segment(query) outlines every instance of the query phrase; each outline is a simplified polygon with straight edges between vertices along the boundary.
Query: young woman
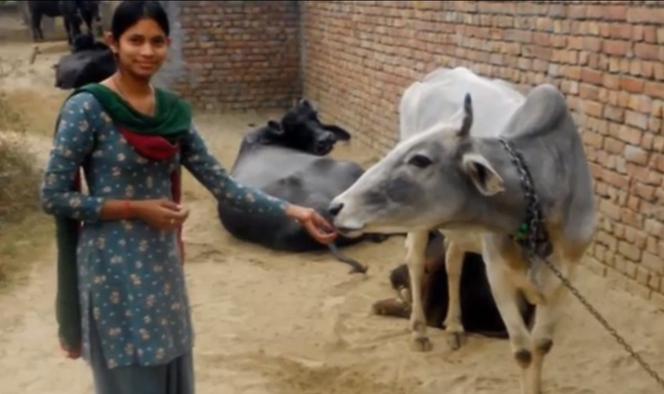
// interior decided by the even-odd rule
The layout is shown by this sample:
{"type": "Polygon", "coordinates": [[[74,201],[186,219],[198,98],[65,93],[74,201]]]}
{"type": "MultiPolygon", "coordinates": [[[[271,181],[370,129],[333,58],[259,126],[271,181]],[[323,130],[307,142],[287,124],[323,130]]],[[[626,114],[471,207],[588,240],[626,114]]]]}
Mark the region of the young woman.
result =
{"type": "Polygon", "coordinates": [[[193,392],[192,329],[182,266],[182,252],[179,231],[189,212],[179,202],[179,169],[182,164],[223,204],[270,215],[286,215],[300,222],[317,241],[331,243],[336,235],[330,225],[312,209],[292,205],[236,183],[212,156],[192,124],[190,107],[171,93],[151,87],[150,81],[165,60],[170,42],[167,16],[158,1],[124,1],[116,8],[108,41],[116,57],[118,71],[105,81],[78,89],[65,103],[61,111],[53,149],[47,168],[42,189],[42,200],[45,211],[56,216],[59,252],[57,312],[61,342],[69,357],[76,358],[81,352],[92,368],[97,393],[181,394],[193,392]],[[89,194],[79,192],[79,168],[83,168],[89,194]]]}

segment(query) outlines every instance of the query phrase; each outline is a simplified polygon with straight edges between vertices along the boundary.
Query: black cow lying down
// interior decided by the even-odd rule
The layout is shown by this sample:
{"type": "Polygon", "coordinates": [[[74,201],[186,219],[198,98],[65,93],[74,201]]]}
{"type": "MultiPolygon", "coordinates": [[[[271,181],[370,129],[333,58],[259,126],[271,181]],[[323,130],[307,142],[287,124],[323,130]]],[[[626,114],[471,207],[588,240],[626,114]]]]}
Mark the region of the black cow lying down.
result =
{"type": "MultiPolygon", "coordinates": [[[[474,253],[465,253],[462,269],[460,287],[460,301],[463,327],[466,331],[493,337],[508,338],[507,332],[492,295],[482,256],[474,253]]],[[[445,267],[445,258],[444,237],[439,231],[432,231],[429,235],[429,242],[427,248],[424,282],[422,287],[423,297],[423,306],[428,325],[443,329],[448,307],[448,288],[447,273],[445,267]]],[[[398,297],[378,301],[373,306],[374,313],[381,315],[409,318],[411,313],[410,306],[411,299],[409,273],[406,264],[402,264],[391,272],[390,279],[392,287],[397,291],[398,297]]],[[[534,315],[534,309],[532,305],[526,303],[522,296],[522,302],[520,307],[522,316],[525,322],[530,323],[534,315]]]]}
{"type": "MultiPolygon", "coordinates": [[[[364,171],[358,164],[347,161],[338,161],[326,156],[333,148],[337,141],[346,141],[351,138],[348,132],[339,127],[321,123],[315,110],[308,101],[303,100],[287,112],[279,122],[269,121],[267,125],[251,132],[243,139],[238,156],[230,174],[242,184],[259,189],[271,195],[299,205],[313,208],[330,220],[327,208],[333,198],[351,185],[364,171]]],[[[324,248],[310,237],[299,224],[286,218],[272,220],[261,215],[244,212],[228,207],[220,208],[218,212],[222,223],[229,232],[238,238],[278,250],[300,252],[324,248]]],[[[366,268],[357,262],[340,254],[336,247],[357,242],[362,238],[353,239],[341,238],[329,248],[337,258],[353,267],[353,272],[365,272],[366,268]]]]}
{"type": "Polygon", "coordinates": [[[80,35],[75,38],[73,46],[73,53],[62,57],[55,67],[56,71],[56,79],[55,86],[62,89],[73,89],[91,83],[100,82],[113,74],[116,70],[115,59],[109,47],[102,43],[95,40],[92,35],[80,35]]]}

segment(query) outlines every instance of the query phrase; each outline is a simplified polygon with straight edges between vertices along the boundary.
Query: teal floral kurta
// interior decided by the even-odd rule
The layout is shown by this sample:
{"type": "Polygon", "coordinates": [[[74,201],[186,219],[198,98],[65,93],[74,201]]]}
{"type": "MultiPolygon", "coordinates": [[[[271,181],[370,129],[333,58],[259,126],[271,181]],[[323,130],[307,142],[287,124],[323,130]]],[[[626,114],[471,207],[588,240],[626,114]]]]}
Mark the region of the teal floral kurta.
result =
{"type": "Polygon", "coordinates": [[[158,230],[139,220],[102,221],[99,214],[106,199],[133,200],[171,198],[171,172],[182,164],[224,205],[268,215],[284,215],[285,205],[282,201],[236,183],[206,149],[204,142],[194,128],[180,141],[181,150],[174,158],[163,161],[152,161],[139,155],[125,140],[97,100],[90,93],[81,93],[68,100],[64,107],[42,187],[42,202],[47,213],[79,219],[83,224],[79,239],[78,252],[79,292],[82,312],[83,356],[89,360],[89,324],[95,324],[101,340],[101,348],[108,367],[137,365],[145,366],[166,364],[173,359],[190,351],[193,343],[190,313],[176,232],[158,230]],[[84,168],[89,195],[72,190],[75,173],[80,166],[84,168]]]}

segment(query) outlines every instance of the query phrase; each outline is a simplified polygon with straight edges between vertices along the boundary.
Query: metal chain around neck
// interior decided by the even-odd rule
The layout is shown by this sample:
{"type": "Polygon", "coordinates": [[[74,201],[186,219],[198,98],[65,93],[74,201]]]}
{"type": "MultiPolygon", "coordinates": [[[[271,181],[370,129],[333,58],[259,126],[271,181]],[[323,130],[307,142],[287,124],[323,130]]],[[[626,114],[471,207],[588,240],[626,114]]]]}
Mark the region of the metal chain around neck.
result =
{"type": "Polygon", "coordinates": [[[515,241],[519,243],[527,254],[531,264],[535,262],[536,258],[543,259],[549,256],[553,250],[546,228],[539,198],[537,194],[529,171],[521,154],[506,139],[500,138],[499,140],[509,155],[511,160],[518,172],[520,183],[526,202],[526,216],[524,221],[519,228],[516,235],[512,236],[515,241]]]}
{"type": "Polygon", "coordinates": [[[531,264],[538,260],[543,262],[586,309],[641,367],[664,389],[664,378],[656,372],[652,366],[645,361],[637,351],[629,344],[594,306],[590,303],[561,271],[547,258],[552,252],[552,245],[548,237],[544,223],[538,196],[535,191],[530,174],[519,152],[513,148],[510,142],[501,138],[500,141],[510,156],[512,162],[518,170],[521,184],[527,203],[527,209],[526,220],[513,239],[519,243],[527,254],[531,264]]]}

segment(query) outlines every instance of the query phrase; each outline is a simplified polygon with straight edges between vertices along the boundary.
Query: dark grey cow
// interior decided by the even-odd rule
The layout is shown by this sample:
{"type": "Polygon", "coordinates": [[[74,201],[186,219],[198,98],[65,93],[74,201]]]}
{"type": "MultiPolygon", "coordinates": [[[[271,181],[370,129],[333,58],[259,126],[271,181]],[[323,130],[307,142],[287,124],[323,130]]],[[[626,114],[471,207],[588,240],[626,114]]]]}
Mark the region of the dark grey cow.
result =
{"type": "Polygon", "coordinates": [[[71,89],[80,87],[89,83],[94,83],[102,81],[113,74],[116,70],[116,65],[114,56],[109,47],[102,43],[95,41],[93,35],[79,35],[74,42],[74,52],[68,55],[62,57],[56,66],[55,86],[64,89],[71,89]]]}
{"type": "MultiPolygon", "coordinates": [[[[350,133],[339,127],[321,123],[316,112],[309,102],[305,100],[287,112],[279,122],[271,121],[265,126],[250,133],[243,139],[238,156],[230,174],[241,183],[261,190],[271,195],[296,204],[313,208],[329,219],[327,208],[332,198],[347,188],[362,175],[363,170],[357,163],[335,160],[326,156],[333,148],[337,141],[346,141],[351,138],[350,133]]],[[[299,224],[286,218],[275,220],[256,214],[240,211],[228,206],[218,210],[220,218],[227,230],[240,239],[260,244],[273,249],[299,252],[319,249],[323,247],[310,237],[299,224]]],[[[343,261],[352,265],[354,270],[363,272],[367,269],[358,263],[339,254],[336,246],[332,246],[333,253],[343,261]]],[[[340,238],[335,245],[344,245],[357,242],[361,239],[340,238]]]]}

